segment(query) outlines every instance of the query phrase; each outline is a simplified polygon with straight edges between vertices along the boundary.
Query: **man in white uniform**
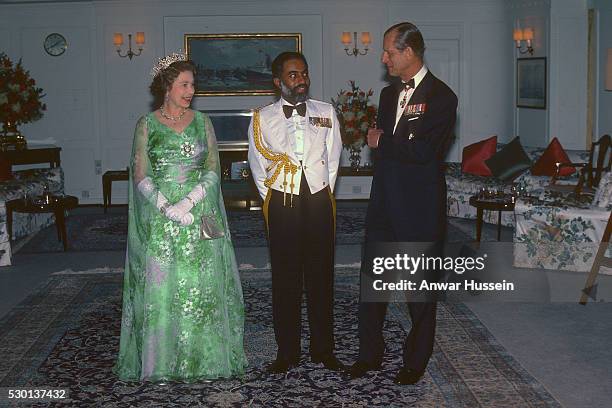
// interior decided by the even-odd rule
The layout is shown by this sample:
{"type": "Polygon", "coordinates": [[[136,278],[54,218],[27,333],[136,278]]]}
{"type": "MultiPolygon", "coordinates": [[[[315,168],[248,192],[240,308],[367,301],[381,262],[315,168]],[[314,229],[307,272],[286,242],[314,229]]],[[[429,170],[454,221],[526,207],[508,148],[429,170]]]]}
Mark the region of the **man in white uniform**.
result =
{"type": "Polygon", "coordinates": [[[264,202],[264,215],[268,229],[272,269],[273,317],[275,335],[278,348],[276,360],[267,368],[270,373],[282,373],[300,364],[301,306],[303,287],[306,289],[310,335],[310,352],[311,360],[333,370],[342,370],[343,366],[334,355],[333,316],[333,303],[335,219],[335,203],[332,191],[336,180],[342,146],[338,120],[331,104],[310,99],[308,94],[310,82],[307,62],[302,54],[294,52],[283,52],[272,63],[273,80],[281,95],[278,101],[255,111],[249,130],[249,162],[255,183],[264,202]]]}

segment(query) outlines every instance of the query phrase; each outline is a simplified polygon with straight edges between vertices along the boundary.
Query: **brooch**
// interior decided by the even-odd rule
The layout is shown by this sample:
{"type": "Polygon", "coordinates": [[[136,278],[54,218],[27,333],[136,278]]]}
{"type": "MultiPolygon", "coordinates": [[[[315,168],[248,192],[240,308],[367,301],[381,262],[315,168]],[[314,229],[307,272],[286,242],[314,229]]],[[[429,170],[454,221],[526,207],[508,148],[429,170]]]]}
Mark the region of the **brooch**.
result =
{"type": "Polygon", "coordinates": [[[195,150],[195,145],[192,143],[186,141],[181,144],[180,150],[181,148],[181,154],[187,157],[191,157],[194,154],[195,150]]]}

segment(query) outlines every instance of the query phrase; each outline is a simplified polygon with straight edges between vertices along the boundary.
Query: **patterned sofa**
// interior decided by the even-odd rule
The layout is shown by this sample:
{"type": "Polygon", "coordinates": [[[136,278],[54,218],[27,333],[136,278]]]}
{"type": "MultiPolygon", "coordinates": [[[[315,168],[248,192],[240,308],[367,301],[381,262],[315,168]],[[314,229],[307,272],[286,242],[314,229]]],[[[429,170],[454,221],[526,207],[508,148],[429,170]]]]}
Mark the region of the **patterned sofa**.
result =
{"type": "MultiPolygon", "coordinates": [[[[27,195],[29,197],[37,196],[42,194],[45,186],[48,186],[50,192],[54,194],[63,194],[64,190],[64,176],[61,167],[43,168],[13,171],[13,180],[4,181],[0,182],[0,266],[11,265],[11,248],[10,239],[8,235],[6,221],[6,202],[12,200],[22,198],[27,195]]],[[[53,216],[50,214],[35,214],[13,213],[13,239],[23,237],[53,223],[53,216]]]]}
{"type": "MultiPolygon", "coordinates": [[[[478,194],[482,187],[489,188],[495,191],[500,189],[509,192],[512,184],[504,182],[493,177],[486,177],[466,174],[461,171],[461,163],[447,163],[446,173],[447,195],[447,216],[472,219],[476,219],[476,208],[469,205],[469,198],[473,195],[478,194]]],[[[528,171],[519,176],[514,182],[526,195],[539,195],[543,194],[544,187],[550,184],[551,176],[534,176],[528,171]]],[[[576,163],[586,163],[589,159],[589,150],[565,150],[571,162],[576,163]]],[[[533,163],[537,161],[546,148],[523,147],[533,163]]],[[[502,212],[501,224],[511,227],[515,225],[514,212],[502,212]]],[[[484,211],[484,222],[497,224],[497,211],[484,211]]],[[[558,180],[557,184],[576,184],[578,180],[578,171],[564,179],[558,180]]],[[[498,152],[505,144],[497,143],[498,152]]]]}
{"type": "Polygon", "coordinates": [[[524,197],[518,199],[515,206],[516,224],[514,239],[514,267],[538,268],[586,272],[590,270],[612,210],[612,172],[607,172],[602,177],[594,197],[587,195],[576,196],[552,192],[547,192],[537,197],[524,197]]]}

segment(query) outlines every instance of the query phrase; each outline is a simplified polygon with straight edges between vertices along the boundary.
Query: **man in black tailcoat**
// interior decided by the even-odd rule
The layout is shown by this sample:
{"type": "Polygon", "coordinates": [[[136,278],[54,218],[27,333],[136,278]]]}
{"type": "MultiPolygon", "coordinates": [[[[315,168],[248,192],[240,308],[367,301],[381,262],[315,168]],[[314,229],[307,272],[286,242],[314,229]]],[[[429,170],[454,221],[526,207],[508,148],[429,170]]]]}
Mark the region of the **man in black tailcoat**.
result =
{"type": "MultiPolygon", "coordinates": [[[[394,25],[385,32],[383,46],[382,62],[386,65],[389,75],[398,81],[383,89],[380,98],[376,129],[369,129],[367,137],[369,147],[375,150],[376,163],[366,221],[366,244],[377,242],[417,242],[440,243],[444,240],[446,221],[446,187],[442,164],[448,148],[452,141],[456,119],[457,97],[448,86],[429,72],[423,61],[425,48],[422,35],[416,26],[407,22],[394,25]]],[[[432,352],[435,332],[436,302],[413,302],[408,305],[413,326],[403,345],[403,365],[394,380],[400,384],[414,384],[422,377],[432,352]]],[[[352,378],[363,377],[368,371],[380,369],[385,347],[382,332],[388,302],[370,302],[361,298],[359,309],[359,357],[349,372],[352,378]]]]}

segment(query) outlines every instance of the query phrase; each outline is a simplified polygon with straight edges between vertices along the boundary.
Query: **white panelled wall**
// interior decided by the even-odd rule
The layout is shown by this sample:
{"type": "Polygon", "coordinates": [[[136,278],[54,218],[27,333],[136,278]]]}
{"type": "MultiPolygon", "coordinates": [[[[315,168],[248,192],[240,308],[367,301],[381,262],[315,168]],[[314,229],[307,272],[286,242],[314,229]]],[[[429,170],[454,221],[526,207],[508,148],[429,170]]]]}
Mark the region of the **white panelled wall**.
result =
{"type": "Polygon", "coordinates": [[[612,90],[605,90],[606,69],[612,70],[612,66],[606,66],[606,60],[607,50],[612,48],[612,1],[608,0],[594,0],[596,8],[598,12],[597,16],[599,33],[597,41],[598,41],[599,61],[597,69],[597,77],[595,93],[597,96],[598,108],[596,113],[597,119],[595,129],[595,140],[600,136],[604,134],[612,134],[612,90]]]}
{"type": "MultiPolygon", "coordinates": [[[[313,96],[328,101],[355,79],[362,89],[374,89],[376,102],[380,91],[385,85],[385,71],[380,59],[383,32],[392,23],[411,20],[421,28],[427,45],[426,59],[433,73],[447,82],[459,96],[459,112],[456,142],[447,159],[459,162],[464,146],[494,134],[503,142],[520,133],[524,144],[545,146],[554,135],[568,148],[583,148],[585,139],[586,73],[586,0],[561,0],[552,7],[549,0],[428,0],[316,0],[308,1],[286,0],[214,0],[210,1],[110,0],[61,2],[43,1],[37,3],[14,1],[0,2],[0,49],[13,58],[23,58],[23,63],[46,93],[47,112],[41,120],[21,128],[29,143],[48,140],[62,147],[62,164],[65,174],[66,193],[75,195],[84,203],[102,203],[101,173],[109,169],[122,169],[128,164],[135,122],[149,107],[151,100],[148,90],[150,69],[157,58],[182,46],[184,33],[302,32],[305,54],[310,64],[313,96]],[[546,56],[549,69],[549,103],[546,110],[515,109],[515,54],[511,31],[517,22],[535,25],[535,56],[546,56]],[[145,31],[146,41],[142,55],[131,59],[118,57],[112,42],[113,32],[133,33],[145,31]],[[370,31],[373,42],[367,55],[356,58],[345,54],[340,38],[342,31],[370,31]],[[68,40],[68,50],[60,57],[47,56],[42,45],[45,37],[52,32],[62,33],[68,40]],[[570,101],[561,90],[568,88],[578,97],[570,101]],[[583,77],[567,85],[568,79],[577,75],[583,77]]],[[[193,107],[200,109],[248,109],[271,101],[270,97],[197,97],[193,107]]],[[[113,185],[113,202],[125,202],[126,182],[113,185]]],[[[599,128],[609,125],[600,113],[599,128]]]]}

